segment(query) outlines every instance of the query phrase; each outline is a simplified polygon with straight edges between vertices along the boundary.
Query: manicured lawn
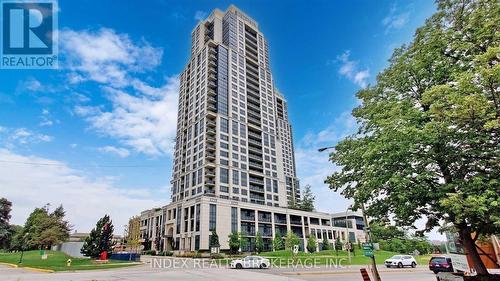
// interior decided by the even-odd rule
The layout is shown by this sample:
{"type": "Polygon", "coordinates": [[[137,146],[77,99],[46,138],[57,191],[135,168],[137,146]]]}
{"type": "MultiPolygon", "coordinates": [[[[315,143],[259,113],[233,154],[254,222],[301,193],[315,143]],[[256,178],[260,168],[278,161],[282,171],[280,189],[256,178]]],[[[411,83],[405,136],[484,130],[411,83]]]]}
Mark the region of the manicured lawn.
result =
{"type": "MultiPolygon", "coordinates": [[[[355,253],[351,253],[351,263],[348,262],[348,253],[345,251],[339,251],[337,256],[337,251],[331,250],[323,251],[312,253],[299,252],[297,255],[297,262],[308,263],[314,262],[320,264],[332,264],[340,259],[344,259],[340,262],[344,265],[361,265],[368,264],[371,262],[370,258],[363,256],[362,250],[356,248],[355,253]]],[[[260,256],[266,257],[271,260],[278,259],[282,259],[281,263],[286,263],[293,258],[292,252],[284,250],[285,251],[265,252],[261,253],[260,256]]],[[[398,253],[380,250],[374,252],[377,264],[382,264],[386,258],[387,259],[398,253]]],[[[420,265],[426,265],[431,257],[426,255],[424,256],[418,256],[416,259],[420,265]]]]}
{"type": "Polygon", "coordinates": [[[15,264],[21,267],[30,267],[57,271],[80,270],[102,269],[122,267],[134,265],[140,263],[133,263],[126,261],[111,260],[105,264],[98,264],[91,259],[76,258],[72,258],[62,252],[54,251],[45,251],[48,256],[47,260],[42,260],[39,251],[28,251],[24,253],[22,265],[18,263],[21,255],[21,253],[0,253],[0,262],[15,264]],[[66,267],[66,261],[71,258],[72,262],[71,267],[66,267]]]}

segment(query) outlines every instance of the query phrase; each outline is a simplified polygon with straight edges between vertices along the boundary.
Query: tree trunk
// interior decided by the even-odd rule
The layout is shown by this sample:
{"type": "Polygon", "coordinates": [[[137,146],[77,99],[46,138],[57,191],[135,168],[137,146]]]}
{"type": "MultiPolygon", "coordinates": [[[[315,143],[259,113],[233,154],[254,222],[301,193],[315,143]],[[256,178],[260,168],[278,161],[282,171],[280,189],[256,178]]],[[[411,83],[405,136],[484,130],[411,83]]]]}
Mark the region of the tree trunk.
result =
{"type": "Polygon", "coordinates": [[[457,227],[462,244],[466,251],[467,256],[469,257],[472,262],[472,266],[475,270],[478,275],[484,276],[489,274],[484,264],[481,259],[476,247],[475,243],[472,238],[470,228],[466,226],[467,227],[457,227]]]}

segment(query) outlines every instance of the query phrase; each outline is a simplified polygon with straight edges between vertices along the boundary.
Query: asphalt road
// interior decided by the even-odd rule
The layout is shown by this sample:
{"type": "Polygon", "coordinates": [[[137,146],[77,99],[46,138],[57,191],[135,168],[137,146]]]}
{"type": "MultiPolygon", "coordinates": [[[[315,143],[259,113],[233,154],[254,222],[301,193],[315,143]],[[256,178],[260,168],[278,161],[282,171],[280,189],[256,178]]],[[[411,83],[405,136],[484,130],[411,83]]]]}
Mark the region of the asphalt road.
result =
{"type": "MultiPolygon", "coordinates": [[[[280,275],[309,281],[321,281],[325,280],[334,281],[361,281],[362,279],[360,272],[355,270],[347,271],[331,271],[323,271],[317,272],[313,271],[289,272],[279,273],[280,275]]],[[[417,270],[410,271],[406,270],[396,270],[390,271],[380,271],[381,281],[436,281],[435,274],[429,271],[417,270]]]]}
{"type": "MultiPolygon", "coordinates": [[[[237,270],[224,267],[214,266],[208,263],[198,265],[189,260],[171,259],[161,265],[154,266],[150,263],[132,267],[115,269],[49,273],[37,272],[20,268],[12,268],[0,265],[0,281],[46,281],[50,280],[63,281],[116,281],[141,281],[145,280],[152,281],[176,280],[181,281],[200,281],[204,280],[229,281],[301,281],[305,280],[316,281],[327,280],[358,281],[362,280],[358,267],[338,269],[321,267],[317,268],[275,268],[260,270],[237,270]],[[174,261],[178,263],[174,267],[174,261]]],[[[435,281],[436,279],[433,273],[423,268],[414,269],[381,269],[381,276],[383,281],[435,281]]]]}

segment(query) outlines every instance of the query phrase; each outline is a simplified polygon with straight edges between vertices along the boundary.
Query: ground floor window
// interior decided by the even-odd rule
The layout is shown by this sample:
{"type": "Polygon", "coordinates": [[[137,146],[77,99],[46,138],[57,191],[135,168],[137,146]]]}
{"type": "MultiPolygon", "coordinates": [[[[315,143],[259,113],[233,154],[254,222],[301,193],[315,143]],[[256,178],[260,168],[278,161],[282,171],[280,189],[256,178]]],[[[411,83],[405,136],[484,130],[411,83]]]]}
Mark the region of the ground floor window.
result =
{"type": "Polygon", "coordinates": [[[194,244],[195,249],[194,249],[195,251],[199,250],[200,246],[200,235],[196,235],[195,238],[195,246],[194,244]]]}

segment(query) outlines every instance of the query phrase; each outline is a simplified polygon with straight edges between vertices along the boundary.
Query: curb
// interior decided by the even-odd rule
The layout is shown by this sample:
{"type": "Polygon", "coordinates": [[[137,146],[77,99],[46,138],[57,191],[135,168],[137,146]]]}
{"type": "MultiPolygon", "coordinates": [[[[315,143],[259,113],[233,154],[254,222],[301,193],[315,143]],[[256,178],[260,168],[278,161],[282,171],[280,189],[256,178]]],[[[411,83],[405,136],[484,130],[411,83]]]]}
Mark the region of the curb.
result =
{"type": "Polygon", "coordinates": [[[26,269],[27,270],[38,272],[51,273],[55,272],[54,270],[44,269],[37,268],[31,267],[23,267],[16,264],[1,262],[0,261],[0,265],[4,265],[8,266],[12,268],[26,269]]]}
{"type": "Polygon", "coordinates": [[[18,268],[18,265],[16,264],[1,262],[0,261],[0,265],[4,265],[14,268],[18,268]]]}
{"type": "MultiPolygon", "coordinates": [[[[357,270],[353,270],[333,271],[308,271],[310,272],[305,271],[301,272],[282,272],[279,274],[284,275],[295,275],[299,276],[304,275],[327,275],[344,274],[359,273],[359,269],[357,270]]],[[[396,271],[386,270],[379,270],[379,272],[383,272],[385,273],[390,272],[394,272],[396,271]]],[[[406,270],[408,271],[403,271],[406,272],[419,272],[419,270],[406,270]]]]}
{"type": "Polygon", "coordinates": [[[52,273],[56,272],[54,270],[44,269],[29,267],[22,267],[20,268],[24,269],[37,272],[52,273]]]}

